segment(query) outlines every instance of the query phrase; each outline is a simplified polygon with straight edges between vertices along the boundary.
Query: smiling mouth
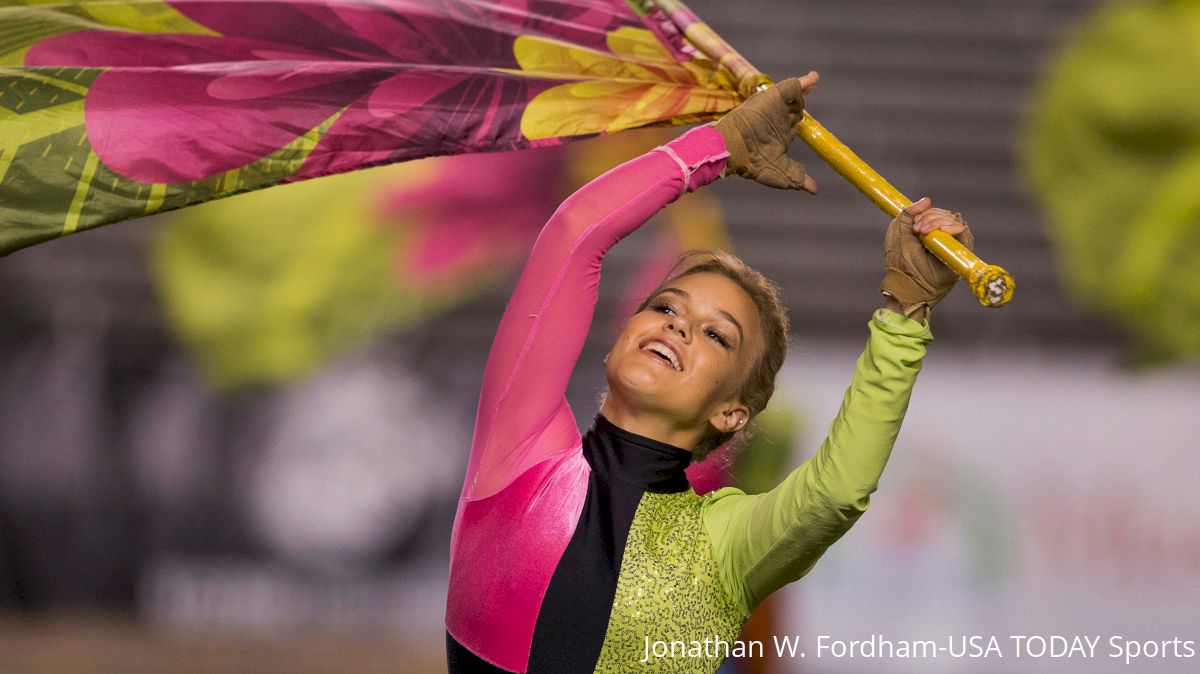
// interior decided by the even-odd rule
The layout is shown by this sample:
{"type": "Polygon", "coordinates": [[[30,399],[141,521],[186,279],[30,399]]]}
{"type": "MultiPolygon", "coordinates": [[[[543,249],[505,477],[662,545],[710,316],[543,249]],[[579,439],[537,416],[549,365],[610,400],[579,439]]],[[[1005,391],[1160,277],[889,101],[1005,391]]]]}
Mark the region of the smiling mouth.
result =
{"type": "Polygon", "coordinates": [[[682,371],[682,367],[678,355],[671,347],[660,341],[656,340],[652,340],[642,345],[641,350],[646,352],[659,359],[677,371],[682,371]]]}

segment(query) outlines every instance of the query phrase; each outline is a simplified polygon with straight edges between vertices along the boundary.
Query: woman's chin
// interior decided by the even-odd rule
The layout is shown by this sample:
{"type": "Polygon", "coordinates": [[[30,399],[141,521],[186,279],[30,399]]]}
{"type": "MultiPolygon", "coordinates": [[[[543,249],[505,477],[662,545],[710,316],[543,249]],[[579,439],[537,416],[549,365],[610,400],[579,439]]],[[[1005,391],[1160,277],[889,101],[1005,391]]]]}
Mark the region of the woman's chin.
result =
{"type": "Polygon", "coordinates": [[[651,391],[665,389],[672,385],[671,381],[676,372],[646,359],[645,362],[624,362],[606,373],[611,383],[614,379],[624,387],[632,389],[651,391]]]}
{"type": "Polygon", "coordinates": [[[650,414],[678,419],[688,416],[679,405],[685,404],[679,393],[679,387],[664,379],[651,377],[643,378],[632,377],[618,380],[608,379],[608,397],[616,398],[612,402],[618,404],[625,412],[639,415],[650,414]]]}
{"type": "Polygon", "coordinates": [[[616,394],[620,400],[630,407],[639,409],[663,407],[663,403],[673,400],[678,394],[678,387],[671,382],[664,372],[656,372],[651,363],[650,366],[625,366],[606,372],[610,394],[616,394]]]}

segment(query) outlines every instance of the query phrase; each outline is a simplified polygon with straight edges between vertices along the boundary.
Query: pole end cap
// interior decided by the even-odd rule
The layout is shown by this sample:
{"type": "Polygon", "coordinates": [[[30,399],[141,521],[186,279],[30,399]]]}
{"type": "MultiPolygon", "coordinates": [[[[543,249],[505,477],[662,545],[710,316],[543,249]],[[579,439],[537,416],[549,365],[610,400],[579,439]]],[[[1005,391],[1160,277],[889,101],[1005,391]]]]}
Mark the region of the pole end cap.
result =
{"type": "Polygon", "coordinates": [[[997,265],[985,265],[972,272],[969,281],[973,293],[983,306],[991,308],[997,308],[1005,305],[1012,299],[1015,289],[1015,280],[1007,271],[997,265]]]}

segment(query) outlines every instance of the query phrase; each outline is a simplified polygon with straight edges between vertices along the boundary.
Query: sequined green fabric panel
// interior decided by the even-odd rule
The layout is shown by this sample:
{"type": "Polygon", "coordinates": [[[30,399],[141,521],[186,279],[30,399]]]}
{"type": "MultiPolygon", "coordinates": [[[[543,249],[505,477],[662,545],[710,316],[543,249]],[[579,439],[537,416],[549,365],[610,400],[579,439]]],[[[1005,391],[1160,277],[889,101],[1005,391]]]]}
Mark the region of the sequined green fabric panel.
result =
{"type": "Polygon", "coordinates": [[[731,650],[745,620],[720,583],[711,545],[701,521],[702,499],[690,490],[672,494],[644,494],[631,524],[606,635],[595,672],[621,674],[644,671],[708,674],[716,671],[727,654],[717,639],[723,640],[731,650]],[[652,642],[674,643],[676,653],[646,658],[648,636],[652,642]]]}

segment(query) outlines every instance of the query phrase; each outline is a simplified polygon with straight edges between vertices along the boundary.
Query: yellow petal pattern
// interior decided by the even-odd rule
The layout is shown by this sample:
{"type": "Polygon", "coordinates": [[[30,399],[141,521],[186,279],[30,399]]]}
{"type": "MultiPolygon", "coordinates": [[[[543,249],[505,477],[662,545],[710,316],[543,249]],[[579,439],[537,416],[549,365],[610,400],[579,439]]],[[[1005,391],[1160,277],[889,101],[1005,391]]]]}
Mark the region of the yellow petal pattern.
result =
{"type": "Polygon", "coordinates": [[[612,53],[590,50],[566,43],[535,36],[520,36],[514,42],[514,53],[522,71],[528,74],[551,73],[560,78],[566,75],[577,75],[581,80],[550,88],[532,99],[522,117],[521,131],[529,139],[539,139],[612,132],[659,123],[686,124],[713,118],[737,105],[741,100],[736,92],[721,86],[726,81],[710,61],[697,59],[682,63],[675,60],[648,30],[625,27],[609,33],[606,43],[612,53]]]}

